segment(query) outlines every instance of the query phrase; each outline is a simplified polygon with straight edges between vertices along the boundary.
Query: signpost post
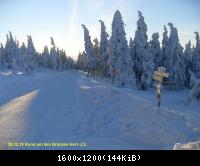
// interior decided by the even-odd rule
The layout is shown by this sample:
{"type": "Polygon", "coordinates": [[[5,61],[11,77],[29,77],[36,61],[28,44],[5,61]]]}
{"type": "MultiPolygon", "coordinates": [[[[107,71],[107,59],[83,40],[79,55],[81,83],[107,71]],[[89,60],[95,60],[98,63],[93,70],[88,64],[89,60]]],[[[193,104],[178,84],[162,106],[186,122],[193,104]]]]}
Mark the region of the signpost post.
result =
{"type": "Polygon", "coordinates": [[[166,77],[166,78],[169,77],[169,73],[164,72],[167,70],[163,67],[158,67],[158,71],[154,71],[153,79],[158,81],[158,84],[156,86],[157,100],[157,106],[159,111],[161,100],[161,96],[162,88],[163,78],[166,77]]]}

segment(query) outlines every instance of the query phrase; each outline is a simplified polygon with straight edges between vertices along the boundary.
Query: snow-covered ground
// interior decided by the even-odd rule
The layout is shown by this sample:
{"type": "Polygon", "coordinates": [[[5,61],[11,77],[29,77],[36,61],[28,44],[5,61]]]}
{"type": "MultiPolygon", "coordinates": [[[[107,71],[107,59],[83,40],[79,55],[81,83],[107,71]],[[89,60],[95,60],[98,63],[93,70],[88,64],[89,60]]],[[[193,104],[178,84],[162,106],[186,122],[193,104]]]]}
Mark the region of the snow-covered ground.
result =
{"type": "Polygon", "coordinates": [[[177,150],[200,150],[200,141],[195,141],[197,142],[191,142],[184,144],[179,143],[175,144],[174,148],[172,149],[177,150]]]}
{"type": "MultiPolygon", "coordinates": [[[[0,149],[7,149],[6,144],[9,142],[49,143],[54,142],[61,143],[67,143],[71,142],[76,143],[84,142],[88,145],[83,147],[61,147],[66,149],[174,149],[181,149],[183,144],[200,140],[200,103],[185,104],[186,99],[189,92],[188,90],[178,91],[164,91],[162,98],[162,106],[160,110],[156,110],[156,102],[154,88],[147,91],[140,91],[136,89],[131,89],[119,88],[112,86],[105,80],[98,78],[88,78],[84,73],[79,71],[55,72],[46,70],[37,72],[30,76],[26,76],[21,73],[4,72],[0,72],[0,149]]],[[[21,149],[48,149],[49,147],[24,147],[21,149]]],[[[59,149],[60,147],[50,147],[53,149],[59,149]]]]}

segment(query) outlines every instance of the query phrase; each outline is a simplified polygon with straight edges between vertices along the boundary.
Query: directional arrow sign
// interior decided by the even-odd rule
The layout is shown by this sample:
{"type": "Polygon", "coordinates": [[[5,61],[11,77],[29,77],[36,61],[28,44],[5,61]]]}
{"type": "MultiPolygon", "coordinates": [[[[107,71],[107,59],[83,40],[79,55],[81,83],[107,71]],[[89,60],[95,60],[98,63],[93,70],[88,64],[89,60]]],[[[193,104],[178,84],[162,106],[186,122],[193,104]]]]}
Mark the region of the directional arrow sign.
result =
{"type": "Polygon", "coordinates": [[[169,73],[162,73],[164,77],[169,77],[169,73]]]}
{"type": "Polygon", "coordinates": [[[162,72],[160,71],[154,71],[154,74],[157,75],[161,75],[162,72]]]}
{"type": "Polygon", "coordinates": [[[158,75],[153,75],[153,79],[158,81],[162,81],[162,77],[158,75]]]}
{"type": "Polygon", "coordinates": [[[170,74],[160,71],[154,71],[154,75],[160,76],[163,77],[168,77],[169,75],[170,74]]]}

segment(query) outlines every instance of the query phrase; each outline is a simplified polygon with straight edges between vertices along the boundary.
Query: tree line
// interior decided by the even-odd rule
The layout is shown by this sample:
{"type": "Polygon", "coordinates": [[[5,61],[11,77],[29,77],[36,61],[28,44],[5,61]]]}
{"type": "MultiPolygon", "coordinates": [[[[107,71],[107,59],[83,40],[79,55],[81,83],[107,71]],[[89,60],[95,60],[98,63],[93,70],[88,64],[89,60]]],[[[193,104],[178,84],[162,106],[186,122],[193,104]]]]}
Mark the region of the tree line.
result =
{"type": "Polygon", "coordinates": [[[145,90],[153,86],[153,79],[152,81],[153,72],[161,66],[165,67],[167,72],[169,73],[169,78],[165,81],[173,82],[176,88],[185,88],[183,87],[191,88],[191,77],[195,77],[196,79],[200,79],[200,46],[199,33],[195,32],[196,45],[192,46],[190,40],[183,49],[179,41],[178,32],[176,27],[172,23],[168,23],[169,31],[165,25],[164,28],[162,42],[159,41],[159,33],[153,33],[150,41],[148,41],[147,30],[147,26],[141,11],[138,11],[138,16],[137,27],[134,38],[130,38],[129,42],[127,42],[125,29],[124,28],[124,23],[120,11],[117,10],[114,15],[112,23],[112,30],[110,38],[108,33],[106,31],[106,27],[103,21],[100,20],[101,31],[100,42],[95,38],[92,43],[89,31],[85,25],[82,25],[84,32],[85,51],[79,54],[77,62],[77,67],[93,76],[101,76],[110,78],[112,83],[121,87],[129,87],[136,86],[138,89],[145,90]]]}
{"type": "Polygon", "coordinates": [[[58,71],[61,71],[75,68],[75,64],[74,60],[70,57],[66,55],[65,51],[56,47],[56,46],[52,37],[50,38],[51,40],[51,46],[50,50],[46,45],[42,53],[40,53],[35,49],[32,38],[29,34],[27,37],[27,45],[23,42],[20,47],[18,40],[13,38],[12,32],[8,32],[10,33],[6,36],[7,38],[5,45],[1,44],[0,45],[0,69],[8,69],[24,71],[25,73],[30,74],[35,70],[39,68],[46,68],[58,71]]]}

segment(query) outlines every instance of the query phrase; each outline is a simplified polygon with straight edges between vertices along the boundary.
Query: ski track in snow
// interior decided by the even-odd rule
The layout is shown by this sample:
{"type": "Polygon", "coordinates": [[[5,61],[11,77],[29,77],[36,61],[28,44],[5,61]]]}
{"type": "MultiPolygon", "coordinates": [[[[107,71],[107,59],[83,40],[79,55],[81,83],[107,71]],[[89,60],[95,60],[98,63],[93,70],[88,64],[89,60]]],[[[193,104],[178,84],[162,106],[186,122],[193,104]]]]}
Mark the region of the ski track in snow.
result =
{"type": "MultiPolygon", "coordinates": [[[[86,77],[84,72],[70,71],[68,72],[38,72],[31,76],[15,75],[0,75],[0,140],[2,149],[6,149],[6,143],[9,141],[16,142],[37,142],[41,143],[46,142],[84,142],[88,145],[85,147],[63,147],[63,149],[172,149],[174,144],[178,142],[185,143],[198,139],[200,134],[200,114],[195,110],[199,105],[190,106],[180,105],[180,103],[172,104],[170,92],[166,92],[166,101],[160,111],[155,111],[154,93],[150,90],[145,93],[137,90],[123,89],[112,86],[103,81],[96,79],[86,77]],[[192,109],[191,111],[180,110],[183,108],[192,109]]],[[[25,147],[21,149],[60,149],[61,147],[25,147]]]]}

